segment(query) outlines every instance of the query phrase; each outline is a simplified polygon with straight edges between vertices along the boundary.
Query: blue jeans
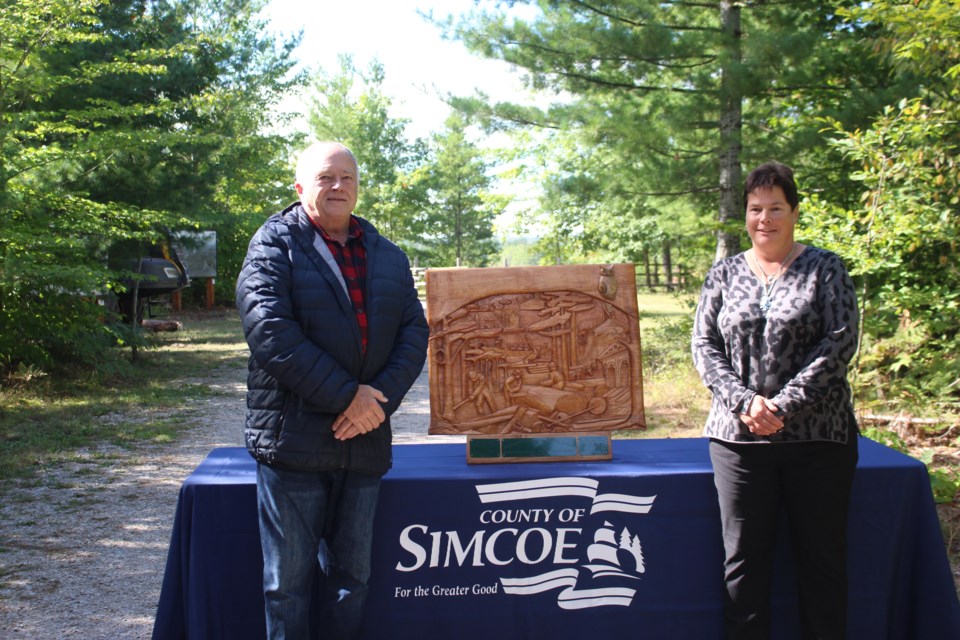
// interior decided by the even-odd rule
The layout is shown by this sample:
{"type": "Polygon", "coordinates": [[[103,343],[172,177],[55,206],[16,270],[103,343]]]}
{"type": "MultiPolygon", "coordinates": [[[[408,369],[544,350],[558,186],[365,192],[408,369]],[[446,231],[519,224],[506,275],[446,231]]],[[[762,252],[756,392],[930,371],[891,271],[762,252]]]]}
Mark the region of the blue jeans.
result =
{"type": "Polygon", "coordinates": [[[370,573],[373,524],[381,477],[344,471],[326,472],[304,472],[279,469],[258,463],[257,476],[258,513],[264,565],[263,581],[268,639],[273,640],[323,639],[344,640],[358,636],[367,592],[367,583],[370,573]],[[319,618],[311,634],[311,601],[315,586],[319,586],[319,618]]]}

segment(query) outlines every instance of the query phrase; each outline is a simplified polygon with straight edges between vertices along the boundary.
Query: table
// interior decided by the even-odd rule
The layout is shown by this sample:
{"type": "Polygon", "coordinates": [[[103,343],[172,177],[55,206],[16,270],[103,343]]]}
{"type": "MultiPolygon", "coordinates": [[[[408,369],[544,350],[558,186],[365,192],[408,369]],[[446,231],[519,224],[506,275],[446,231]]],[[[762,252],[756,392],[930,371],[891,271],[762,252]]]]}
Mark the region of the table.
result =
{"type": "MultiPolygon", "coordinates": [[[[614,440],[613,461],[467,466],[463,444],[395,445],[393,468],[384,480],[375,525],[373,569],[363,639],[370,640],[445,638],[561,639],[566,638],[721,638],[722,550],[718,514],[706,439],[614,440]]],[[[917,460],[862,438],[850,516],[850,639],[960,639],[960,611],[925,467],[917,460]]],[[[181,488],[154,631],[154,639],[261,639],[264,635],[259,538],[256,513],[255,463],[242,448],[214,449],[181,488]]],[[[797,618],[789,540],[778,547],[778,576],[773,593],[776,639],[796,639],[797,618]]]]}

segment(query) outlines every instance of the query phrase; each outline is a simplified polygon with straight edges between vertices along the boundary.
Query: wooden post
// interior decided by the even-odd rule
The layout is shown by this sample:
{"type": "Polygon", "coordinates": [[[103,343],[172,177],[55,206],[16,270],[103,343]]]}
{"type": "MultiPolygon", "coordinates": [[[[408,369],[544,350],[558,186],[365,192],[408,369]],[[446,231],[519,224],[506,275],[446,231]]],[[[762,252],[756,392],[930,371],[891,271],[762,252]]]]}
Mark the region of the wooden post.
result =
{"type": "Polygon", "coordinates": [[[171,307],[173,311],[178,312],[182,311],[182,299],[180,291],[175,291],[171,293],[171,307]]]}
{"type": "Polygon", "coordinates": [[[215,278],[209,278],[206,280],[206,284],[205,301],[207,311],[212,310],[214,303],[214,296],[215,298],[214,290],[215,278]]]}

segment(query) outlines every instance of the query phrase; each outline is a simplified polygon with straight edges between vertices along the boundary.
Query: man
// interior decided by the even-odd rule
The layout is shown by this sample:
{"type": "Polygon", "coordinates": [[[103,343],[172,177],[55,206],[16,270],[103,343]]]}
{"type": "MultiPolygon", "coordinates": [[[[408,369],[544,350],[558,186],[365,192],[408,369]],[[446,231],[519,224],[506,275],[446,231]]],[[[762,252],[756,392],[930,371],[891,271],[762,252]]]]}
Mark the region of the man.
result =
{"type": "Polygon", "coordinates": [[[469,391],[468,398],[473,401],[478,415],[483,415],[484,406],[492,414],[495,410],[493,399],[488,388],[487,381],[483,374],[474,370],[470,370],[467,375],[467,379],[469,391]]]}
{"type": "Polygon", "coordinates": [[[428,330],[406,256],[366,221],[354,216],[360,174],[353,154],[341,144],[324,142],[311,145],[299,158],[295,186],[300,201],[268,219],[252,238],[237,284],[237,303],[250,351],[245,438],[249,452],[258,461],[257,480],[258,509],[264,564],[264,591],[268,638],[352,638],[358,634],[369,576],[373,522],[381,476],[392,466],[390,417],[420,373],[425,359],[428,330]],[[310,600],[319,576],[321,587],[320,629],[311,629],[310,600]]]}

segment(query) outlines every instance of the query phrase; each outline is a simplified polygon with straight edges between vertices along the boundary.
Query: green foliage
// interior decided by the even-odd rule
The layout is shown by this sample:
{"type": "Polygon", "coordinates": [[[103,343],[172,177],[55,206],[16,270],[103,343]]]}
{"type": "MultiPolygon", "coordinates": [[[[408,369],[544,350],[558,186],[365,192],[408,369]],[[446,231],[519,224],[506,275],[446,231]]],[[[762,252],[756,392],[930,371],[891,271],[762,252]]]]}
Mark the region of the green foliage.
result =
{"type": "Polygon", "coordinates": [[[494,218],[507,204],[507,198],[493,194],[490,190],[494,180],[488,175],[489,167],[481,151],[467,139],[467,124],[462,115],[455,113],[447,119],[445,130],[433,137],[431,148],[432,163],[424,168],[423,173],[428,190],[429,203],[427,211],[424,241],[430,249],[429,265],[437,267],[447,266],[486,267],[495,257],[498,247],[493,231],[494,218]]]}
{"type": "Polygon", "coordinates": [[[878,37],[872,41],[874,51],[889,58],[892,63],[900,67],[915,70],[923,80],[925,89],[943,98],[957,93],[956,80],[960,74],[960,10],[954,0],[930,0],[908,3],[886,0],[876,0],[872,2],[839,8],[837,13],[851,21],[875,25],[880,31],[878,37]]]}
{"type": "Polygon", "coordinates": [[[936,462],[936,452],[931,449],[925,449],[920,451],[918,459],[928,466],[931,486],[935,501],[939,503],[947,503],[955,501],[960,490],[960,471],[955,468],[933,467],[936,462]]]}
{"type": "Polygon", "coordinates": [[[909,448],[904,440],[895,432],[889,430],[874,428],[870,428],[862,429],[861,435],[903,453],[909,453],[909,448]]]}
{"type": "Polygon", "coordinates": [[[495,259],[498,248],[493,232],[493,218],[506,206],[506,200],[492,193],[493,178],[488,175],[489,166],[480,150],[467,138],[467,122],[457,113],[447,121],[445,130],[435,135],[429,143],[419,139],[409,142],[404,135],[407,121],[388,116],[391,100],[381,92],[384,76],[382,65],[374,60],[365,73],[355,69],[350,57],[341,55],[339,72],[332,75],[320,74],[314,84],[308,117],[315,139],[339,141],[352,149],[360,165],[361,179],[357,213],[373,222],[383,234],[399,244],[413,260],[422,265],[439,266],[485,266],[495,259]]]}
{"type": "Polygon", "coordinates": [[[960,143],[960,109],[955,98],[960,94],[960,48],[955,37],[960,31],[960,9],[953,3],[932,2],[914,5],[880,2],[850,13],[856,19],[876,22],[881,29],[877,50],[922,74],[921,96],[887,107],[869,128],[851,130],[830,119],[827,128],[834,136],[831,144],[858,168],[850,175],[859,185],[860,202],[853,207],[823,198],[813,198],[807,207],[805,234],[843,255],[861,286],[862,345],[855,376],[863,399],[895,402],[915,407],[933,400],[948,401],[960,397],[960,362],[954,355],[960,351],[960,253],[960,165],[957,160],[960,143]]]}
{"type": "Polygon", "coordinates": [[[689,315],[680,319],[659,319],[652,328],[643,332],[643,353],[645,364],[645,374],[658,375],[679,367],[690,364],[690,339],[693,323],[693,316],[689,315]]]}
{"type": "Polygon", "coordinates": [[[382,91],[384,76],[382,64],[374,60],[364,74],[355,68],[350,57],[340,56],[340,71],[332,75],[320,73],[313,84],[308,119],[313,137],[318,140],[330,140],[342,143],[353,151],[360,167],[360,186],[356,212],[376,225],[380,232],[406,250],[411,257],[419,257],[422,252],[417,243],[423,231],[422,213],[426,199],[425,187],[414,176],[415,171],[422,163],[426,153],[423,141],[408,143],[404,135],[407,121],[389,116],[390,99],[382,91]]]}
{"type": "Polygon", "coordinates": [[[905,72],[895,74],[880,60],[867,56],[859,37],[871,27],[839,18],[831,2],[751,3],[701,3],[620,0],[592,2],[510,2],[509,6],[530,5],[529,19],[511,19],[505,12],[492,10],[463,18],[451,31],[480,55],[502,59],[525,71],[528,85],[559,96],[549,108],[490,103],[481,96],[454,103],[489,122],[492,128],[538,128],[546,133],[530,150],[529,174],[543,191],[537,228],[543,228],[541,252],[545,262],[636,259],[645,251],[659,251],[664,243],[701,248],[703,238],[735,239],[742,234],[739,174],[741,165],[752,166],[771,157],[806,166],[817,188],[828,194],[849,193],[845,172],[837,171],[839,154],[824,151],[821,117],[831,117],[851,127],[864,125],[882,106],[911,86],[905,72]]]}
{"type": "MultiPolygon", "coordinates": [[[[918,95],[886,107],[872,125],[862,129],[845,127],[835,120],[827,120],[832,146],[857,168],[850,174],[858,185],[859,202],[816,196],[804,205],[804,234],[843,255],[860,287],[862,342],[852,381],[862,404],[894,405],[898,411],[922,415],[935,406],[939,417],[960,398],[960,295],[960,262],[957,251],[960,240],[960,166],[957,161],[960,138],[960,9],[955,2],[934,1],[921,3],[871,2],[841,11],[842,15],[869,25],[875,32],[873,52],[918,75],[918,95]]],[[[936,459],[934,449],[924,449],[917,455],[929,468],[931,486],[937,503],[955,502],[960,484],[957,468],[936,459]]],[[[894,431],[869,427],[863,434],[901,451],[910,452],[910,446],[894,431]]]]}
{"type": "MultiPolygon", "coordinates": [[[[277,50],[272,41],[255,36],[261,0],[181,0],[173,3],[157,0],[29,0],[5,4],[0,16],[0,217],[4,221],[0,233],[0,375],[26,368],[48,369],[79,363],[116,371],[122,364],[114,347],[141,343],[143,338],[113,324],[113,317],[96,302],[116,290],[123,275],[106,266],[110,248],[119,242],[153,242],[168,229],[213,228],[229,238],[238,214],[255,213],[276,198],[279,176],[276,158],[282,157],[283,141],[257,133],[269,119],[269,108],[296,78],[288,78],[290,43],[277,50]]],[[[238,266],[237,252],[227,245],[220,264],[238,266]]]]}
{"type": "Polygon", "coordinates": [[[696,299],[688,294],[667,294],[659,293],[638,295],[638,308],[640,315],[641,336],[644,365],[644,376],[668,375],[672,371],[693,367],[690,352],[690,337],[692,333],[696,299]]]}
{"type": "Polygon", "coordinates": [[[500,255],[502,263],[507,266],[531,266],[539,264],[540,257],[534,246],[534,240],[526,236],[522,237],[508,236],[504,235],[501,239],[501,250],[500,255]]]}
{"type": "Polygon", "coordinates": [[[960,470],[950,465],[945,466],[942,462],[937,460],[937,453],[935,449],[925,448],[914,450],[908,445],[900,435],[893,431],[874,427],[862,429],[862,435],[903,453],[914,456],[928,467],[929,478],[934,498],[937,503],[950,503],[956,500],[960,491],[960,470]]]}

